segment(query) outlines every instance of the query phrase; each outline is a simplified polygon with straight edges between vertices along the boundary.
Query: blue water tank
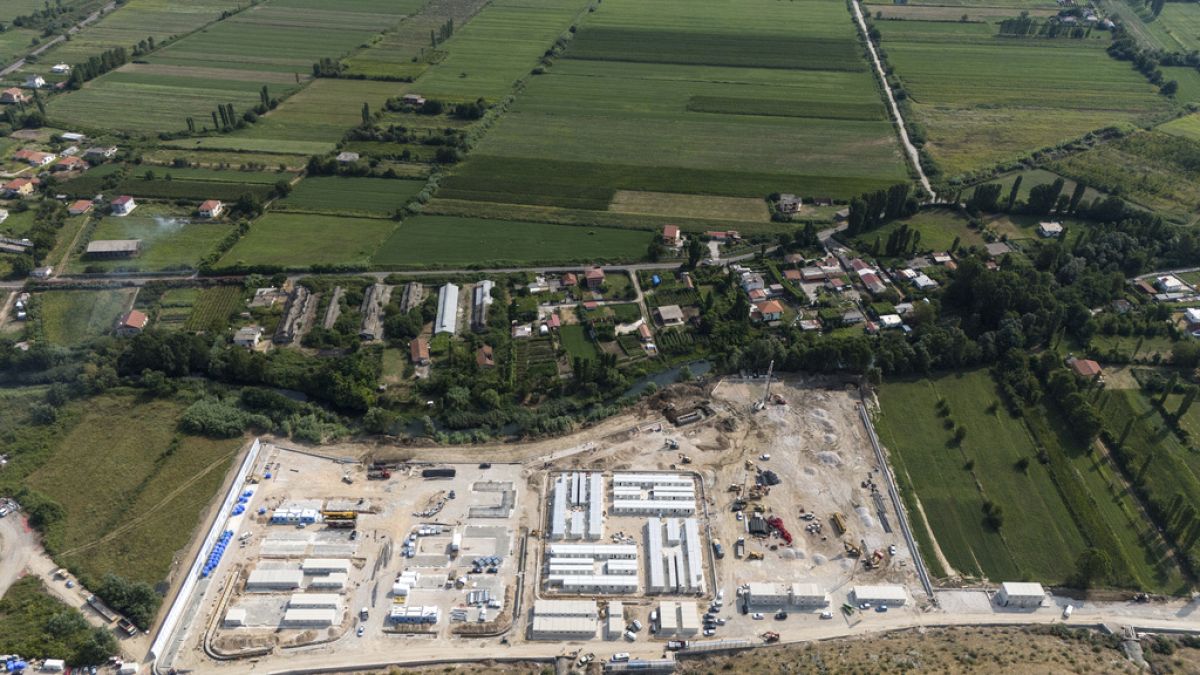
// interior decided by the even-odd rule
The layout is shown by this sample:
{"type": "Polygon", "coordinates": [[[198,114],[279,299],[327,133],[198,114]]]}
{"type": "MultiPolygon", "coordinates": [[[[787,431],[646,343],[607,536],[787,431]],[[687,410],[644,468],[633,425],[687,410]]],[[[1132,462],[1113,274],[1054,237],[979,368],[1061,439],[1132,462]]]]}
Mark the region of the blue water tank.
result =
{"type": "Polygon", "coordinates": [[[652,276],[651,281],[653,286],[658,286],[661,282],[661,278],[656,274],[652,276]]]}

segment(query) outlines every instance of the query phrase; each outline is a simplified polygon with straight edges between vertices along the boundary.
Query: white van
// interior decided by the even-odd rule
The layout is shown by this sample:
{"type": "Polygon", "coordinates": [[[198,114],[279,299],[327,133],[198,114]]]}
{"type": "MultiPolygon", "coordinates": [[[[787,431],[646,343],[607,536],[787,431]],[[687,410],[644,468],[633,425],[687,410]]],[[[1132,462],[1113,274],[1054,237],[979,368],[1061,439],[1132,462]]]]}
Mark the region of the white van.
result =
{"type": "Polygon", "coordinates": [[[612,662],[628,662],[630,659],[630,653],[620,652],[622,653],[617,653],[612,656],[611,659],[612,662]]]}
{"type": "Polygon", "coordinates": [[[1074,608],[1073,605],[1068,604],[1064,609],[1063,614],[1063,620],[1068,619],[1071,617],[1074,608]]]}

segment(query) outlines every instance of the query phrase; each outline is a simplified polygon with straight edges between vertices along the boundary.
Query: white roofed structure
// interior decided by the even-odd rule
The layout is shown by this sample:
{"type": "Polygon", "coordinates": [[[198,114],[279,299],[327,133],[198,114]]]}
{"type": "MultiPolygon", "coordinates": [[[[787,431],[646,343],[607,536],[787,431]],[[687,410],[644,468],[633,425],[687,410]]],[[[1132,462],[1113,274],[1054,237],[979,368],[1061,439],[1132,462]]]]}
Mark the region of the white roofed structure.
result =
{"type": "Polygon", "coordinates": [[[869,602],[873,604],[885,604],[889,606],[897,606],[904,605],[907,601],[907,594],[904,588],[898,585],[866,585],[862,586],[854,586],[852,592],[856,602],[869,602]]]}
{"type": "Polygon", "coordinates": [[[434,329],[434,334],[447,333],[453,335],[457,332],[459,287],[452,283],[448,283],[439,289],[437,313],[434,329]]]}

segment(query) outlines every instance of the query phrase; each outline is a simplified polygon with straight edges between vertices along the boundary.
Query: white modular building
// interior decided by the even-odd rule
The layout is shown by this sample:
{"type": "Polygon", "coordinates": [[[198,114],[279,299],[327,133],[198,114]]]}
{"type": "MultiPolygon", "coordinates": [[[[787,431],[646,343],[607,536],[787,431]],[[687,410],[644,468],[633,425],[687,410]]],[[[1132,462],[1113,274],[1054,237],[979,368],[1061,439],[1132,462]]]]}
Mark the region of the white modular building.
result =
{"type": "Polygon", "coordinates": [[[439,290],[437,313],[434,334],[445,333],[453,335],[457,332],[459,287],[452,283],[448,283],[439,290]]]}
{"type": "Polygon", "coordinates": [[[549,554],[551,558],[561,557],[566,558],[591,558],[599,560],[605,560],[613,558],[637,559],[637,546],[633,544],[549,544],[549,554]]]}
{"type": "Polygon", "coordinates": [[[598,610],[595,601],[552,600],[538,599],[534,604],[531,638],[537,640],[577,640],[594,639],[598,625],[598,610]]]}
{"type": "Polygon", "coordinates": [[[346,587],[348,580],[348,574],[339,572],[326,575],[313,577],[309,582],[307,588],[311,589],[334,590],[341,590],[346,587]]]}
{"type": "Polygon", "coordinates": [[[581,511],[575,511],[571,513],[571,518],[568,538],[573,539],[583,539],[585,532],[585,514],[581,511]]]}
{"type": "Polygon", "coordinates": [[[827,607],[830,603],[828,595],[821,587],[816,584],[810,583],[794,583],[790,585],[789,594],[789,604],[796,607],[809,608],[827,607]]]}
{"type": "Polygon", "coordinates": [[[697,605],[692,602],[661,602],[658,609],[659,623],[659,635],[663,637],[690,637],[700,632],[701,621],[697,605]]]}
{"type": "Polygon", "coordinates": [[[593,601],[577,600],[563,600],[539,599],[535,601],[534,610],[534,615],[551,616],[582,616],[596,619],[599,615],[597,604],[593,601]]]}
{"type": "Polygon", "coordinates": [[[875,604],[884,604],[890,606],[903,606],[907,601],[907,594],[903,587],[898,585],[866,585],[862,586],[854,586],[852,591],[855,601],[859,603],[868,602],[875,604]]]}
{"type": "Polygon", "coordinates": [[[610,575],[637,575],[639,571],[639,562],[636,560],[622,559],[612,559],[605,562],[605,572],[610,575]]]}
{"type": "Polygon", "coordinates": [[[752,607],[779,607],[789,604],[788,590],[780,585],[772,583],[750,582],[747,586],[745,595],[747,604],[752,607]]]}
{"type": "Polygon", "coordinates": [[[628,499],[614,500],[612,512],[618,515],[657,515],[690,516],[696,512],[695,500],[668,500],[642,499],[628,499]]]}
{"type": "Polygon", "coordinates": [[[230,608],[227,611],[223,620],[223,627],[229,628],[234,627],[242,627],[246,625],[247,615],[247,611],[243,608],[230,608]]]}
{"type": "Polygon", "coordinates": [[[293,593],[289,599],[288,608],[340,608],[341,604],[341,595],[334,593],[293,593]]]}
{"type": "Polygon", "coordinates": [[[676,518],[668,518],[665,523],[666,525],[666,543],[669,545],[677,545],[681,543],[681,527],[680,520],[676,518]]]}
{"type": "Polygon", "coordinates": [[[996,596],[997,605],[1010,607],[1033,608],[1040,607],[1045,600],[1046,594],[1041,584],[1029,582],[1004,582],[996,596]]]}
{"type": "Polygon", "coordinates": [[[622,575],[592,574],[590,575],[549,575],[548,581],[551,585],[560,586],[564,592],[573,593],[597,593],[601,594],[614,593],[632,593],[637,591],[639,584],[637,575],[622,575]]]}
{"type": "Polygon", "coordinates": [[[267,592],[285,590],[294,590],[300,588],[304,575],[300,569],[254,569],[249,576],[246,589],[249,592],[267,592]]]}
{"type": "Polygon", "coordinates": [[[349,573],[351,566],[350,561],[346,559],[310,558],[303,561],[301,567],[305,575],[321,575],[335,573],[349,573]]]}
{"type": "Polygon", "coordinates": [[[652,592],[661,592],[666,590],[666,585],[662,541],[662,526],[659,518],[653,517],[647,519],[647,542],[646,546],[647,566],[647,591],[652,592]]]}
{"type": "Polygon", "coordinates": [[[566,524],[568,481],[566,474],[561,474],[556,478],[552,491],[550,533],[550,540],[560,540],[566,537],[566,524]]]}
{"type": "Polygon", "coordinates": [[[686,551],[686,585],[689,589],[703,591],[705,586],[704,577],[703,550],[704,546],[700,534],[698,521],[694,518],[689,518],[684,521],[684,540],[686,551]]]}
{"type": "Polygon", "coordinates": [[[693,478],[680,474],[634,473],[615,473],[612,480],[614,485],[632,485],[645,488],[652,488],[656,486],[676,485],[681,486],[694,486],[693,478]]]}
{"type": "Polygon", "coordinates": [[[650,500],[666,501],[681,500],[695,501],[695,493],[694,488],[673,488],[656,487],[651,489],[650,500]]]}
{"type": "Polygon", "coordinates": [[[560,565],[551,564],[548,568],[548,573],[551,577],[572,576],[583,576],[595,574],[594,568],[590,560],[588,565],[560,565]]]}
{"type": "Polygon", "coordinates": [[[292,628],[317,627],[330,627],[338,620],[339,610],[331,608],[288,608],[280,626],[292,628]]]}
{"type": "Polygon", "coordinates": [[[608,603],[607,611],[605,637],[610,640],[619,638],[625,630],[626,624],[625,625],[623,603],[619,601],[612,601],[608,603]]]}
{"type": "Polygon", "coordinates": [[[602,473],[592,473],[589,477],[588,529],[586,538],[593,541],[603,539],[603,512],[604,498],[603,477],[602,473]]]}

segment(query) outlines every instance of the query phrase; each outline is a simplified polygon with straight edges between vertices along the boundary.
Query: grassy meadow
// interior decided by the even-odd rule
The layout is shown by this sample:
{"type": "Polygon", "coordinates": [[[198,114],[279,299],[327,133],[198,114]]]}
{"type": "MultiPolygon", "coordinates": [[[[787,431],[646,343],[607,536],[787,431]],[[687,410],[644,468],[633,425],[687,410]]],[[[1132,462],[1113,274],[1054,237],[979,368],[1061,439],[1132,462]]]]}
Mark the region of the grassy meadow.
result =
{"type": "Polygon", "coordinates": [[[375,178],[318,177],[308,177],[296,185],[288,197],[275,205],[276,210],[302,212],[376,216],[389,216],[410,201],[425,185],[424,181],[375,178]]]}
{"type": "Polygon", "coordinates": [[[488,4],[487,0],[430,0],[419,11],[372,43],[369,48],[360,51],[344,61],[348,74],[372,77],[417,77],[432,63],[445,58],[447,44],[442,43],[437,50],[431,47],[429,36],[431,30],[437,31],[449,20],[458,28],[467,24],[475,14],[488,4]]]}
{"type": "Polygon", "coordinates": [[[252,224],[249,230],[220,261],[218,266],[244,265],[267,265],[294,268],[303,268],[315,265],[354,264],[365,265],[372,255],[397,226],[392,220],[293,213],[269,213],[252,224]]]}
{"type": "Polygon", "coordinates": [[[72,261],[70,266],[73,271],[91,270],[104,271],[124,270],[159,271],[194,268],[234,228],[231,224],[190,220],[189,214],[165,212],[154,214],[150,205],[143,205],[131,215],[122,217],[105,216],[93,231],[92,240],[120,239],[141,239],[141,249],[138,255],[128,259],[91,259],[81,254],[72,261]]]}
{"type": "Polygon", "coordinates": [[[998,18],[987,22],[907,21],[875,21],[875,26],[882,34],[881,44],[909,101],[909,107],[927,139],[926,149],[946,176],[955,176],[1014,160],[1040,148],[1052,146],[1095,129],[1143,120],[1170,112],[1174,105],[1126,63],[1110,58],[1105,51],[1110,39],[1107,32],[1096,31],[1087,39],[1022,39],[997,37],[998,18]]]}
{"type": "Polygon", "coordinates": [[[843,5],[812,0],[784,3],[753,0],[745,7],[713,1],[640,3],[629,0],[609,0],[587,16],[562,56],[545,74],[533,77],[510,111],[497,122],[465,162],[442,184],[441,198],[598,210],[607,209],[619,190],[761,198],[774,191],[845,197],[908,179],[873,79],[859,51],[852,24],[843,5]]]}
{"type": "Polygon", "coordinates": [[[35,318],[44,339],[53,344],[64,346],[74,346],[98,336],[111,334],[119,317],[131,306],[136,289],[81,291],[48,291],[37,295],[35,318]]]}
{"type": "MultiPolygon", "coordinates": [[[[1109,551],[1114,569],[1110,585],[1174,592],[1182,585],[1178,570],[1162,550],[1150,543],[1156,536],[1138,511],[1114,468],[1073,441],[1069,431],[1039,409],[1031,409],[1024,419],[1009,416],[988,373],[982,370],[930,379],[888,382],[879,391],[882,410],[878,423],[881,440],[887,446],[918,531],[928,525],[950,565],[962,576],[994,580],[1029,579],[1055,584],[1070,580],[1078,557],[1090,545],[1109,551]],[[1001,507],[1004,521],[998,531],[983,522],[986,501],[1001,507]],[[968,431],[960,445],[953,442],[951,427],[961,425],[968,431]],[[935,406],[940,398],[948,402],[949,416],[940,416],[935,406]]],[[[925,550],[927,561],[935,557],[925,550]]]]}
{"type": "Polygon", "coordinates": [[[175,429],[184,405],[166,399],[143,402],[133,396],[113,395],[91,399],[79,405],[77,422],[56,443],[50,460],[26,478],[29,485],[63,505],[67,517],[47,532],[47,543],[67,566],[81,575],[95,579],[109,572],[155,585],[169,573],[173,556],[188,543],[201,514],[217,491],[242,440],[236,439],[219,441],[180,435],[175,429]],[[105,438],[103,453],[96,453],[96,438],[105,438]],[[129,419],[137,419],[137,433],[128,433],[129,419]]]}
{"type": "Polygon", "coordinates": [[[378,250],[371,261],[380,267],[434,265],[509,264],[605,260],[639,260],[644,255],[653,235],[643,231],[612,228],[593,228],[542,223],[482,219],[478,218],[423,215],[407,219],[378,250]]]}

